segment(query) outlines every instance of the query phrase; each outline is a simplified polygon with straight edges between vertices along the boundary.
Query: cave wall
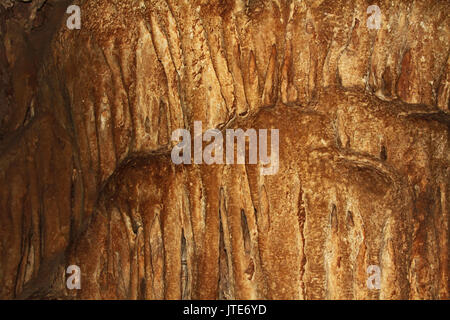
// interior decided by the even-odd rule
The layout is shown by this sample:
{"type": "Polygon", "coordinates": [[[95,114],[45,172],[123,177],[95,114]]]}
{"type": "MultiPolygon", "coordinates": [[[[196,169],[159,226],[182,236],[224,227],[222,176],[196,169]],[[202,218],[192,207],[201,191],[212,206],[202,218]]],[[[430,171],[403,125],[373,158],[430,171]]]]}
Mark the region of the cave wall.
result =
{"type": "Polygon", "coordinates": [[[448,299],[449,138],[450,17],[448,1],[341,1],[251,0],[247,1],[167,0],[137,1],[125,0],[0,2],[0,236],[0,298],[129,299],[448,299]],[[279,172],[262,177],[258,165],[174,165],[171,160],[171,133],[180,127],[193,131],[193,121],[202,121],[204,130],[233,128],[280,129],[279,172]],[[70,264],[81,267],[81,290],[66,289],[66,269],[70,264]],[[71,4],[80,5],[82,29],[68,29],[66,8],[71,4]],[[368,265],[377,265],[382,269],[380,290],[371,290],[366,285],[368,265]],[[367,28],[367,6],[379,5],[382,21],[380,30],[367,28]]]}

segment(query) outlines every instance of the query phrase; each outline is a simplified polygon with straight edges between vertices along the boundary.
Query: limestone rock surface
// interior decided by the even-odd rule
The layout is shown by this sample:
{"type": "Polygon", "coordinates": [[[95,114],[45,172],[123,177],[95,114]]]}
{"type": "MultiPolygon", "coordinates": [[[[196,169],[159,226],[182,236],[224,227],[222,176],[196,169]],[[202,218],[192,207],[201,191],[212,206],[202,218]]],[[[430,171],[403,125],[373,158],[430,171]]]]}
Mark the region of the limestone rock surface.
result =
{"type": "Polygon", "coordinates": [[[450,2],[442,0],[387,1],[261,0],[146,0],[22,1],[2,0],[0,8],[0,298],[69,299],[448,299],[449,295],[450,107],[450,2]],[[261,164],[173,164],[171,133],[182,127],[194,134],[194,121],[201,121],[204,129],[279,129],[279,171],[273,175],[260,175],[261,164]],[[81,290],[68,290],[66,268],[74,264],[81,268],[81,290]],[[66,24],[68,5],[80,6],[81,29],[69,29],[66,24]],[[369,288],[367,268],[374,265],[381,269],[380,289],[369,288]],[[366,8],[375,4],[380,10],[380,28],[369,28],[373,18],[366,8]]]}

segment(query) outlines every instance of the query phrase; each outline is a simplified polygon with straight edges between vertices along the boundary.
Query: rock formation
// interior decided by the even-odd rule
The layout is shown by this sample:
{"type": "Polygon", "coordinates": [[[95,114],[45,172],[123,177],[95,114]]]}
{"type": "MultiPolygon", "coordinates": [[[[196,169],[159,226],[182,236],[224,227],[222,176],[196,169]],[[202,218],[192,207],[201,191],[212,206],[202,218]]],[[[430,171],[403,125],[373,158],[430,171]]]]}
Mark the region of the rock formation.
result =
{"type": "Polygon", "coordinates": [[[449,299],[449,263],[450,149],[449,143],[450,47],[450,4],[447,0],[380,1],[268,0],[41,0],[23,1],[1,0],[0,13],[0,298],[69,299],[449,299]],[[193,121],[201,121],[204,129],[279,129],[279,171],[273,175],[260,175],[261,164],[174,164],[171,160],[172,132],[181,128],[193,131],[193,121]],[[75,264],[81,269],[81,290],[66,288],[66,268],[75,264]],[[68,6],[80,6],[81,29],[68,28],[68,6]],[[368,286],[369,265],[381,269],[379,289],[368,286]],[[367,12],[370,4],[379,7],[379,26],[373,29],[374,13],[367,12]]]}

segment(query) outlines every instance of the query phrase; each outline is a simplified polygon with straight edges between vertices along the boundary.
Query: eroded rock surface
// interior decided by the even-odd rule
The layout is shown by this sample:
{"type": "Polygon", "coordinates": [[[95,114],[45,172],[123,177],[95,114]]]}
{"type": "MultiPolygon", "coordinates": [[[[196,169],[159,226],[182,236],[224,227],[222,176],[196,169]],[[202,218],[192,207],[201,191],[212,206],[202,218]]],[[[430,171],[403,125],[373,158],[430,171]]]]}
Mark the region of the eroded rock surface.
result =
{"type": "Polygon", "coordinates": [[[366,1],[229,0],[75,1],[82,13],[82,29],[73,31],[66,27],[68,1],[47,1],[2,1],[0,32],[0,183],[0,298],[232,299],[448,299],[449,172],[449,66],[450,6],[448,1],[379,1],[381,28],[369,30],[366,1]],[[174,165],[170,157],[172,132],[180,127],[193,131],[193,121],[202,121],[203,128],[280,129],[279,171],[274,175],[260,176],[260,165],[174,165]],[[67,290],[65,270],[70,265],[80,266],[82,290],[67,290]],[[366,284],[370,264],[382,269],[380,290],[371,290],[366,284]]]}

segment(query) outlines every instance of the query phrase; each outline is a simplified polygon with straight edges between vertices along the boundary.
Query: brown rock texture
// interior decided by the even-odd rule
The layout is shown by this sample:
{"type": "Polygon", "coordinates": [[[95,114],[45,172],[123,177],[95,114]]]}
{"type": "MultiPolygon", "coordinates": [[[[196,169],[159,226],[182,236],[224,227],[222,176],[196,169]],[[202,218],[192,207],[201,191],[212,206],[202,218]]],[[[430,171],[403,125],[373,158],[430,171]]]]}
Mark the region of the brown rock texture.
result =
{"type": "Polygon", "coordinates": [[[23,1],[1,0],[0,11],[0,299],[449,299],[450,115],[450,2],[443,0],[414,1],[236,0],[147,0],[23,1]],[[273,175],[260,175],[261,164],[173,164],[171,133],[183,127],[193,133],[194,121],[201,121],[205,129],[279,129],[279,171],[273,175]],[[81,290],[68,290],[66,268],[74,264],[81,268],[81,290]],[[68,29],[66,8],[73,3],[81,8],[81,29],[68,29]],[[381,21],[380,29],[368,28],[370,4],[380,7],[381,21]],[[380,289],[369,288],[367,267],[380,267],[380,289]]]}

